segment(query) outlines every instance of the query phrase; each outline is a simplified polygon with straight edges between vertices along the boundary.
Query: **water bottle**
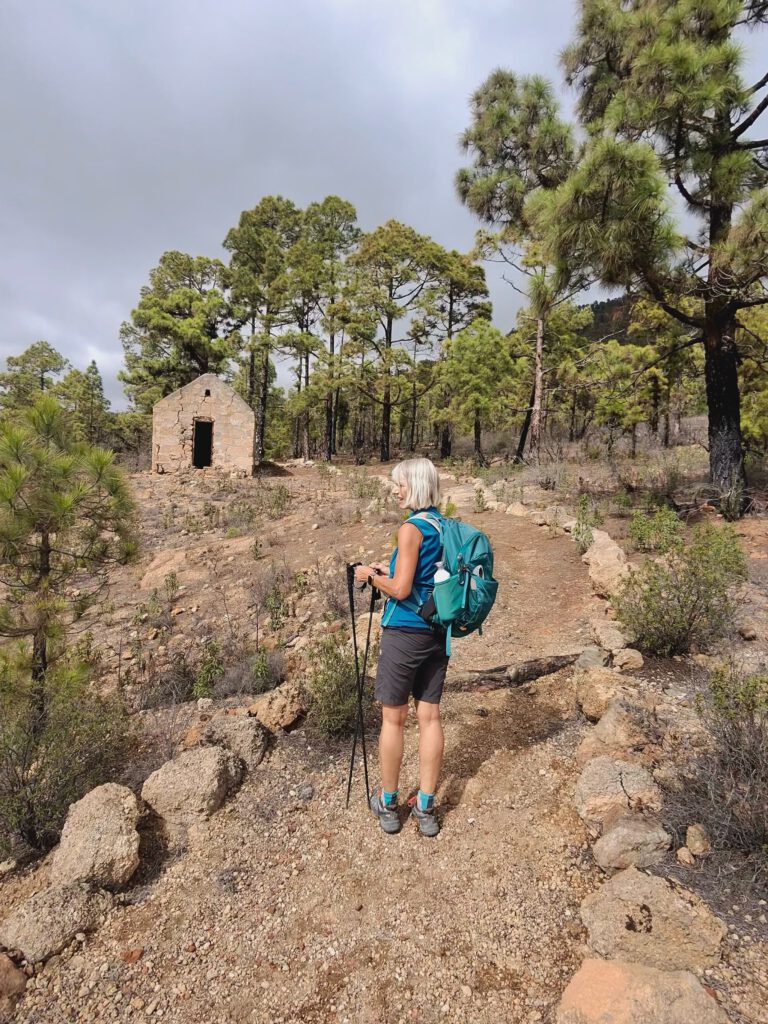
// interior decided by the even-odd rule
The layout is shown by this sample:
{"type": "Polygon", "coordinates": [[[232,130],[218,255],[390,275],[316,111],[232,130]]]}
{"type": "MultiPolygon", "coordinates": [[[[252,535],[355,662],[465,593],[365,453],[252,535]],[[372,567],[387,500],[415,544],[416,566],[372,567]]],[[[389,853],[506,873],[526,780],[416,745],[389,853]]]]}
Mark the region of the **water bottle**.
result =
{"type": "Polygon", "coordinates": [[[434,578],[434,584],[437,584],[450,578],[450,573],[444,568],[442,560],[436,563],[436,570],[434,578]]]}

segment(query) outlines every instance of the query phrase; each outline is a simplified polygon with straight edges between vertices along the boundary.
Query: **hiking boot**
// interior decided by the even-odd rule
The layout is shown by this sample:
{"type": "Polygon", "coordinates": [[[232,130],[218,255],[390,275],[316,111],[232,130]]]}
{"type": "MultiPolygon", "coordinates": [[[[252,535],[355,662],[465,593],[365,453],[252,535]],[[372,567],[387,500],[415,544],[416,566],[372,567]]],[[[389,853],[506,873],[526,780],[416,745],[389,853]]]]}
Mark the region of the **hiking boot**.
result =
{"type": "Polygon", "coordinates": [[[382,797],[382,791],[379,787],[372,794],[370,798],[370,807],[373,813],[379,818],[379,822],[382,829],[386,834],[395,834],[399,832],[401,828],[401,824],[397,804],[390,806],[384,803],[382,797]]]}
{"type": "Polygon", "coordinates": [[[434,803],[431,807],[424,811],[419,808],[417,796],[413,796],[408,801],[411,813],[416,818],[420,834],[426,837],[434,837],[438,835],[440,829],[435,810],[434,803]]]}

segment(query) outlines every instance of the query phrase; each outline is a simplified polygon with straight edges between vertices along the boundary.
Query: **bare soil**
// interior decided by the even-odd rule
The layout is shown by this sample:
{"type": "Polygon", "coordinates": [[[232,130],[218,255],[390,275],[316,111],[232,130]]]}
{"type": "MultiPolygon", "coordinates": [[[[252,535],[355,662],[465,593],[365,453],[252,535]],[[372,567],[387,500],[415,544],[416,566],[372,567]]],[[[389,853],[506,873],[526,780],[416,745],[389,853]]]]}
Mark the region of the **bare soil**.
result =
{"type": "MultiPolygon", "coordinates": [[[[438,796],[442,830],[437,840],[424,840],[406,815],[399,836],[384,836],[367,808],[362,767],[358,759],[350,808],[344,807],[349,746],[319,742],[304,725],[279,737],[267,757],[220,812],[190,833],[187,851],[170,859],[151,849],[150,863],[99,932],[48,963],[17,1008],[17,1024],[158,1020],[179,1024],[391,1024],[446,1021],[479,1024],[552,1022],[561,992],[588,952],[579,916],[580,901],[602,881],[571,799],[578,773],[573,754],[587,727],[576,708],[573,672],[568,669],[521,687],[476,693],[447,692],[443,704],[446,739],[445,768],[438,796]]],[[[111,611],[92,614],[89,625],[105,653],[104,678],[130,682],[137,694],[150,677],[144,664],[159,646],[192,648],[208,635],[254,639],[264,578],[270,573],[308,571],[315,586],[317,566],[387,557],[399,517],[369,495],[358,498],[344,478],[299,468],[268,483],[286,485],[291,495],[287,514],[273,521],[260,517],[239,536],[226,536],[225,513],[254,494],[259,481],[220,482],[213,478],[135,476],[144,549],[140,564],[116,570],[110,588],[111,611]],[[137,609],[172,571],[182,589],[173,603],[174,633],[149,639],[148,622],[136,624],[137,609]],[[209,505],[223,508],[219,527],[209,505]]],[[[483,634],[456,643],[451,672],[487,668],[554,654],[576,653],[589,643],[588,619],[602,611],[572,541],[561,533],[500,512],[473,513],[474,487],[448,479],[446,489],[462,515],[484,528],[493,540],[501,596],[483,634]]],[[[732,928],[722,964],[705,979],[735,1022],[768,1022],[764,998],[768,944],[740,919],[732,928]]],[[[47,884],[47,863],[2,882],[3,908],[47,884]]],[[[409,722],[401,787],[403,797],[418,784],[417,732],[409,722]]],[[[283,636],[300,639],[307,624],[300,599],[294,599],[283,636]]],[[[338,592],[327,582],[324,597],[329,625],[340,613],[338,592]]],[[[649,666],[648,686],[678,685],[659,665],[649,666]]],[[[375,736],[369,738],[370,782],[376,781],[375,736]]]]}

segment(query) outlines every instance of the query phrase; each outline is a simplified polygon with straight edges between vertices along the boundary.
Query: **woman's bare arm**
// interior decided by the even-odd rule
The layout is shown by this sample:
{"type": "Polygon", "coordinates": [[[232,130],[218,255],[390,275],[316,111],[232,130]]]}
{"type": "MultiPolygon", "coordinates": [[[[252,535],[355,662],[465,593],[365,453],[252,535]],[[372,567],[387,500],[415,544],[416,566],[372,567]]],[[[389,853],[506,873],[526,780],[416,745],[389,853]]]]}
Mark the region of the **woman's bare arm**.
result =
{"type": "MultiPolygon", "coordinates": [[[[394,577],[380,575],[376,577],[376,588],[386,596],[401,600],[407,598],[412,590],[422,538],[421,532],[414,524],[404,523],[398,531],[398,549],[394,577]]],[[[356,568],[355,577],[359,582],[365,582],[368,576],[373,574],[373,566],[364,565],[356,568]]]]}

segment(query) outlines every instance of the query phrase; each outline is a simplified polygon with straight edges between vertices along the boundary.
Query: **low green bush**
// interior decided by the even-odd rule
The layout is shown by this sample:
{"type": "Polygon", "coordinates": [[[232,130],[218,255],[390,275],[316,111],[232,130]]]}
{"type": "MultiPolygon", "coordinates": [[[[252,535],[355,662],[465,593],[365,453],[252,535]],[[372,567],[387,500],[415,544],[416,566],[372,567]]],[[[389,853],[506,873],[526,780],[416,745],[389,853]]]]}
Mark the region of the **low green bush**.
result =
{"type": "Polygon", "coordinates": [[[697,707],[709,734],[709,742],[698,751],[686,775],[685,783],[670,799],[679,826],[701,821],[705,824],[715,849],[738,851],[747,857],[747,865],[768,878],[768,674],[744,675],[732,664],[713,673],[707,692],[698,698],[697,707]]]}
{"type": "Polygon", "coordinates": [[[215,639],[208,639],[204,645],[204,652],[196,673],[193,688],[193,697],[200,698],[211,697],[214,692],[215,684],[223,676],[225,668],[220,645],[215,639]]]}
{"type": "Polygon", "coordinates": [[[593,543],[593,529],[599,526],[603,521],[601,513],[593,504],[587,494],[582,494],[579,498],[577,507],[576,522],[572,531],[572,536],[580,554],[584,554],[593,543]]]}
{"type": "MultiPolygon", "coordinates": [[[[332,634],[321,639],[310,652],[309,698],[308,721],[319,733],[328,738],[336,738],[351,734],[354,730],[357,717],[357,697],[354,656],[350,648],[339,634],[332,634]]],[[[370,698],[366,698],[365,715],[370,709],[370,698]]]]}
{"type": "Polygon", "coordinates": [[[44,680],[32,682],[27,654],[19,647],[5,650],[0,658],[0,852],[6,853],[26,848],[39,853],[51,849],[58,841],[70,805],[100,784],[116,779],[134,743],[127,710],[119,695],[105,696],[92,691],[90,684],[91,666],[74,655],[62,657],[47,673],[44,680]]]}
{"type": "Polygon", "coordinates": [[[629,529],[630,538],[638,551],[665,553],[681,545],[683,536],[683,524],[673,510],[666,505],[662,505],[654,512],[649,514],[639,510],[634,512],[629,529]]]}
{"type": "Polygon", "coordinates": [[[642,568],[631,573],[613,601],[619,620],[634,637],[638,646],[648,651],[664,655],[686,653],[693,645],[703,649],[714,640],[728,635],[733,627],[736,605],[732,590],[735,584],[746,577],[746,560],[733,527],[706,524],[694,530],[690,543],[677,546],[659,559],[647,561],[642,568]]]}

